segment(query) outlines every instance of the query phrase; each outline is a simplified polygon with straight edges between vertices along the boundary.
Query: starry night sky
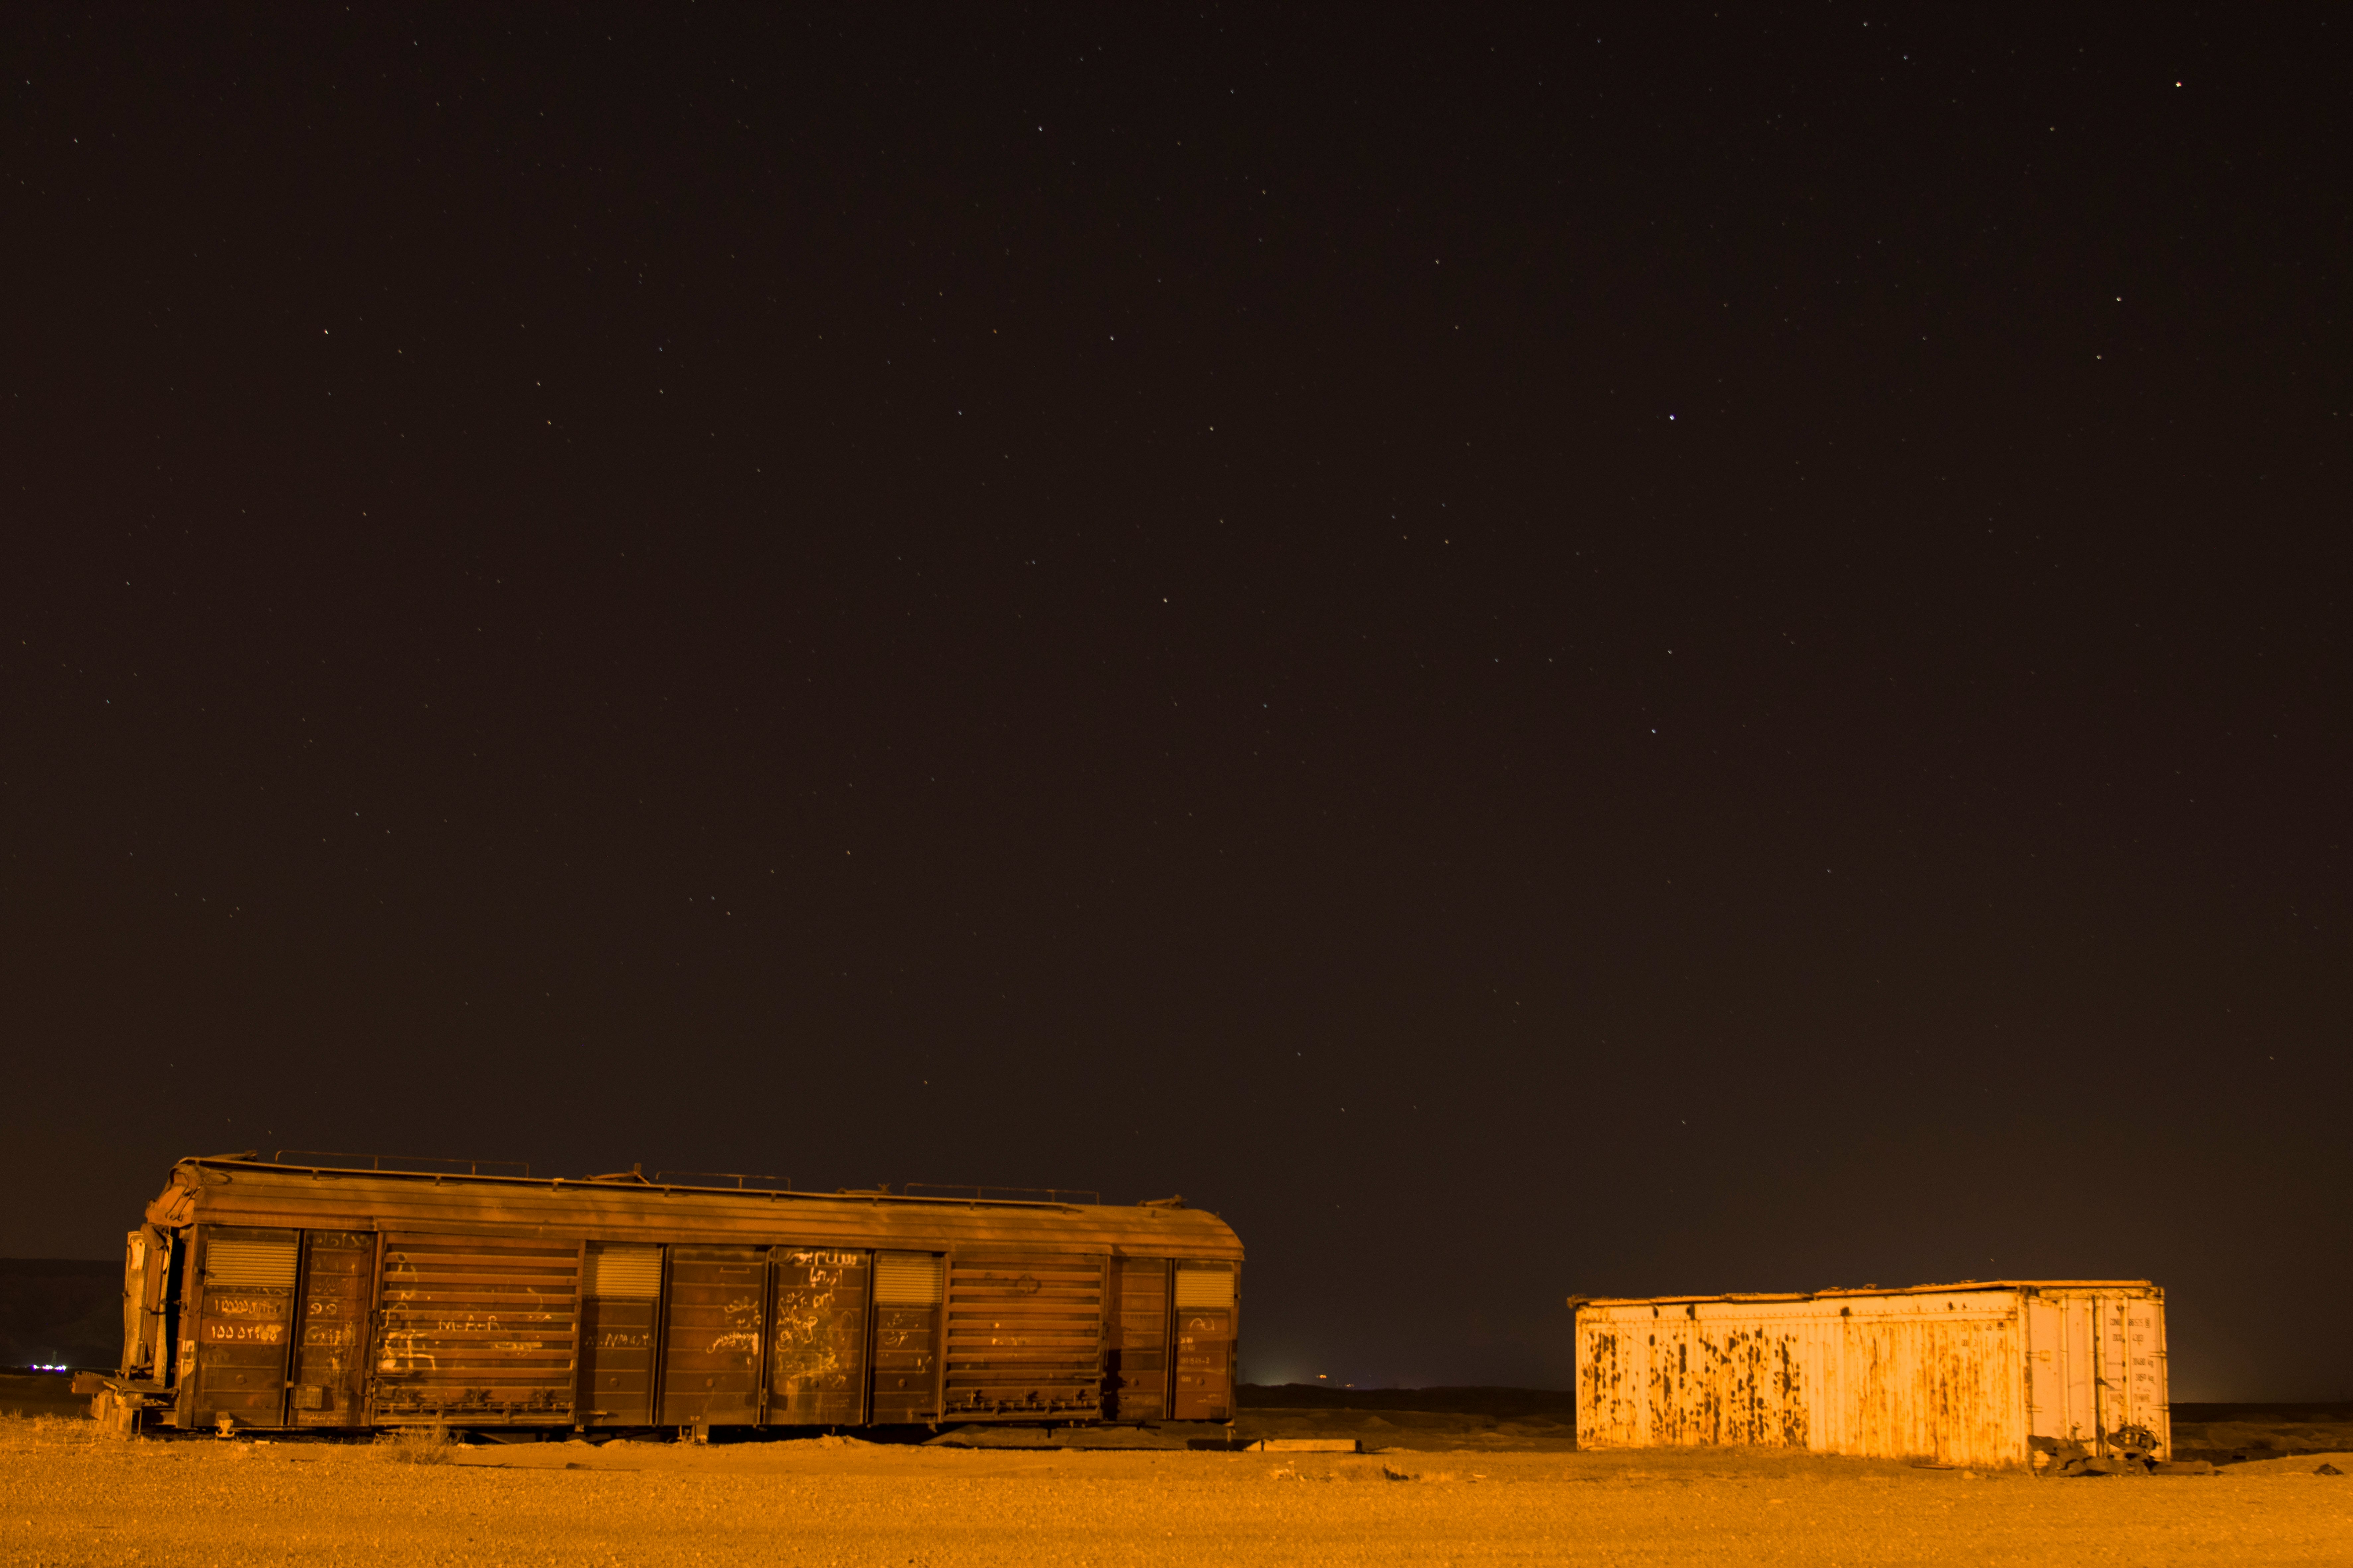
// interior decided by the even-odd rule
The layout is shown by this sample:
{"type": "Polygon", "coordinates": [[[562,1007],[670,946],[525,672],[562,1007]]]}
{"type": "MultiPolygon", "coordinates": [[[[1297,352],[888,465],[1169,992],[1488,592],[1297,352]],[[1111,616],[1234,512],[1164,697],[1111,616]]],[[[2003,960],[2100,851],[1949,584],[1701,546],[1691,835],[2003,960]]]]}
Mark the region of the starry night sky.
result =
{"type": "Polygon", "coordinates": [[[2151,1277],[2170,1289],[2177,1397],[2328,1398],[2353,1393],[2348,1193],[2348,364],[2347,27],[2327,8],[2074,21],[2042,10],[1924,19],[1844,4],[1737,12],[905,11],[785,17],[762,13],[20,7],[0,34],[0,1254],[110,1257],[176,1155],[258,1147],[518,1157],[543,1173],[666,1167],[780,1173],[813,1189],[912,1181],[1078,1186],[1215,1207],[1250,1246],[1243,1370],[1255,1380],[1565,1384],[1573,1356],[1561,1297],[2014,1277],[2151,1277]]]}

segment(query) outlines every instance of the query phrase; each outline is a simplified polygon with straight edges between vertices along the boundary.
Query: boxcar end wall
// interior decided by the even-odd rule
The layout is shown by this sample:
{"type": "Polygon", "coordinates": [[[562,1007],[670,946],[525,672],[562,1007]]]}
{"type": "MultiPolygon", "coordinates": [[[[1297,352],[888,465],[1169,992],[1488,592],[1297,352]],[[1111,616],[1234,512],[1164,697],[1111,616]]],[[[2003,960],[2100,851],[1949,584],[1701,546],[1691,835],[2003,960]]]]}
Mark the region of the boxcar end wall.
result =
{"type": "Polygon", "coordinates": [[[1230,1420],[1242,1247],[1218,1216],[1170,1204],[1132,1206],[987,1202],[659,1186],[638,1180],[542,1181],[285,1166],[247,1159],[184,1160],[126,1246],[123,1363],[98,1396],[109,1415],[180,1427],[351,1428],[431,1423],[473,1427],[838,1426],[978,1421],[1230,1420]]]}

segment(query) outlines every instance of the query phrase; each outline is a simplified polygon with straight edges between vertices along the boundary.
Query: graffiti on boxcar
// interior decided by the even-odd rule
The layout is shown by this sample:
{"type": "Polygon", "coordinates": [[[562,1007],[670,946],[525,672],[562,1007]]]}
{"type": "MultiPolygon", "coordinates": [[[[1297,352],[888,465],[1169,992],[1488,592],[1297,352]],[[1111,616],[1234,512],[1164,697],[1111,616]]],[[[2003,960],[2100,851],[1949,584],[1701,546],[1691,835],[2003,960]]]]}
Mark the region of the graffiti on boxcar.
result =
{"type": "Polygon", "coordinates": [[[866,1332],[865,1313],[870,1262],[862,1251],[781,1249],[775,1259],[778,1266],[775,1325],[770,1338],[771,1385],[788,1418],[807,1421],[838,1413],[836,1399],[847,1395],[850,1403],[839,1410],[853,1410],[858,1403],[854,1392],[863,1372],[866,1332]]]}
{"type": "Polygon", "coordinates": [[[210,1343],[246,1343],[276,1344],[284,1342],[286,1328],[282,1322],[225,1322],[207,1320],[201,1326],[201,1338],[210,1343]]]}
{"type": "Polygon", "coordinates": [[[846,1358],[842,1340],[844,1316],[835,1306],[835,1291],[830,1287],[780,1289],[773,1353],[778,1386],[786,1388],[844,1372],[855,1352],[846,1358]]]}
{"type": "Polygon", "coordinates": [[[379,1371],[386,1373],[431,1372],[438,1370],[438,1359],[428,1349],[421,1348],[433,1342],[429,1337],[422,1333],[388,1329],[382,1335],[379,1355],[379,1371]]]}

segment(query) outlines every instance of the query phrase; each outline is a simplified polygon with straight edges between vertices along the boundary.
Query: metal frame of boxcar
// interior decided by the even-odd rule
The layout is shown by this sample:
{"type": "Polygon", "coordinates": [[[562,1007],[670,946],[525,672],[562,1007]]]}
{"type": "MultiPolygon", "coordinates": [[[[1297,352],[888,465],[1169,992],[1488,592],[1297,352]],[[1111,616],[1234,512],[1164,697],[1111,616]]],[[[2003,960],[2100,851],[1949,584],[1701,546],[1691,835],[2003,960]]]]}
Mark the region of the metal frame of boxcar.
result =
{"type": "Polygon", "coordinates": [[[100,1416],[120,1426],[344,1430],[427,1423],[467,1428],[857,1426],[969,1422],[1230,1421],[1239,1336],[1240,1242],[1219,1216],[1170,1201],[1133,1206],[697,1186],[625,1176],[579,1180],[282,1164],[247,1155],[184,1159],[126,1244],[125,1351],[117,1374],[87,1380],[100,1416]],[[592,1290],[611,1255],[637,1267],[653,1247],[660,1276],[642,1321],[621,1321],[592,1290]],[[938,1299],[922,1310],[876,1300],[878,1266],[912,1278],[913,1257],[934,1260],[938,1299]],[[642,1401],[607,1405],[591,1385],[610,1355],[645,1352],[642,1401]],[[694,1399],[677,1386],[732,1357],[729,1393],[749,1373],[750,1400],[694,1399]]]}

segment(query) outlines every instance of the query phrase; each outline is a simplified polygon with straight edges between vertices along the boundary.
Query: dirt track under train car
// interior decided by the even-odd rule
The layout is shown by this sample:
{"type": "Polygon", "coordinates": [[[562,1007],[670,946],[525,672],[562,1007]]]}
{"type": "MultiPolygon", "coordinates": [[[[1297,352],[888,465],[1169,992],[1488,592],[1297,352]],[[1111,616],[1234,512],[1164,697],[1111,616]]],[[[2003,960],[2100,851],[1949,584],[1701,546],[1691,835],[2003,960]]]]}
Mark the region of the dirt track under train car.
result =
{"type": "Polygon", "coordinates": [[[440,1451],[436,1463],[396,1463],[391,1447],[316,1441],[105,1440],[85,1422],[0,1419],[0,1564],[178,1563],[722,1563],[884,1565],[1343,1563],[2342,1563],[2353,1536],[2353,1477],[2316,1477],[2311,1456],[2240,1466],[2215,1477],[2057,1481],[1736,1451],[1386,1453],[1033,1452],[877,1446],[843,1438],[700,1447],[667,1443],[550,1444],[440,1451]]]}

